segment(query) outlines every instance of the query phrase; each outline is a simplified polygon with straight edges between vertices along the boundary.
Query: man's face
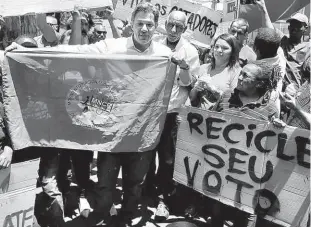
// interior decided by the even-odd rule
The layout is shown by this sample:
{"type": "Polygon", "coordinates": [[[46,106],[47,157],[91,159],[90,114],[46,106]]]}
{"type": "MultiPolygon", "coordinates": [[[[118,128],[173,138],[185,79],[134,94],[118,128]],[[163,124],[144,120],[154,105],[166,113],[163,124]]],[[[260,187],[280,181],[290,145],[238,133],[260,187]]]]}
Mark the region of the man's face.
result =
{"type": "Polygon", "coordinates": [[[261,73],[259,68],[255,65],[251,64],[247,64],[249,65],[244,66],[239,75],[238,80],[237,86],[236,88],[240,91],[245,92],[252,91],[257,88],[256,87],[257,83],[258,83],[257,76],[258,75],[261,73]]]}
{"type": "Polygon", "coordinates": [[[154,20],[154,16],[152,12],[142,12],[142,11],[137,13],[133,21],[132,22],[132,27],[134,40],[139,44],[142,45],[146,45],[150,43],[153,35],[157,26],[157,25],[154,20]]]}
{"type": "Polygon", "coordinates": [[[58,31],[58,26],[57,19],[53,17],[49,16],[47,16],[46,19],[47,24],[51,26],[54,30],[54,31],[58,31]]]}
{"type": "Polygon", "coordinates": [[[234,22],[231,26],[228,31],[228,33],[236,37],[237,40],[240,46],[242,46],[248,35],[248,33],[246,31],[246,26],[244,24],[236,22],[234,22]]]}
{"type": "Polygon", "coordinates": [[[185,32],[186,28],[183,18],[178,15],[174,14],[175,15],[171,15],[166,22],[165,26],[167,34],[167,38],[169,42],[176,42],[180,39],[182,34],[185,32]]]}
{"type": "Polygon", "coordinates": [[[107,33],[105,29],[102,25],[98,25],[100,26],[96,26],[94,30],[94,34],[96,38],[96,42],[97,41],[105,40],[106,39],[106,35],[107,33]]]}
{"type": "Polygon", "coordinates": [[[306,26],[302,22],[295,20],[291,20],[289,26],[288,25],[289,34],[290,38],[292,38],[300,40],[302,37],[306,29],[306,26]]]}

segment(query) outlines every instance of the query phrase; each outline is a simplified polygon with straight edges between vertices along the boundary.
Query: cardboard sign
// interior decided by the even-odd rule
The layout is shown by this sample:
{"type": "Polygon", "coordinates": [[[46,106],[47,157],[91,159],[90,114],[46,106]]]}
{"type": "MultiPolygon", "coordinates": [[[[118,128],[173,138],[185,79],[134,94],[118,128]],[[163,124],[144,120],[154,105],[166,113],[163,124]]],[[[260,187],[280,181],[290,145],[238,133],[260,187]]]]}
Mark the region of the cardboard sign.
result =
{"type": "Polygon", "coordinates": [[[174,174],[174,179],[180,183],[188,186],[211,198],[215,199],[223,203],[251,213],[261,213],[265,218],[286,226],[306,226],[310,201],[310,131],[287,126],[281,130],[266,122],[213,112],[189,107],[184,107],[180,115],[182,119],[178,135],[174,174]]]}
{"type": "Polygon", "coordinates": [[[39,159],[35,159],[29,161],[18,163],[13,164],[8,168],[7,168],[0,170],[0,194],[9,192],[29,187],[34,187],[36,184],[38,176],[37,172],[39,168],[39,159]]]}
{"type": "MultiPolygon", "coordinates": [[[[203,28],[199,25],[197,28],[193,30],[193,38],[198,41],[206,44],[210,44],[216,32],[216,28],[214,31],[215,26],[217,28],[219,23],[220,23],[222,16],[219,12],[213,10],[206,7],[200,7],[202,8],[198,11],[193,20],[194,20],[198,17],[201,18],[200,14],[201,15],[207,15],[203,17],[202,18],[203,21],[203,18],[208,18],[208,20],[212,21],[214,26],[208,28],[206,31],[204,26],[203,28]]],[[[189,22],[189,21],[190,17],[188,20],[188,24],[189,22]]]]}
{"type": "MultiPolygon", "coordinates": [[[[165,21],[168,17],[169,13],[175,10],[179,10],[185,12],[188,18],[187,24],[188,28],[187,32],[187,36],[190,37],[192,36],[192,32],[194,33],[192,38],[202,40],[202,43],[209,44],[215,33],[218,25],[220,23],[222,16],[220,12],[214,11],[206,7],[202,6],[202,4],[186,0],[155,0],[151,2],[158,8],[160,13],[159,22],[159,27],[164,27],[165,21]]],[[[124,20],[129,20],[130,22],[132,12],[135,7],[140,1],[136,0],[118,0],[115,11],[114,16],[119,19],[124,20]]]]}
{"type": "Polygon", "coordinates": [[[0,226],[5,227],[33,227],[33,222],[34,208],[35,198],[37,191],[35,188],[31,187],[32,188],[24,188],[23,190],[11,192],[12,193],[7,193],[0,195],[0,226]]]}
{"type": "Polygon", "coordinates": [[[40,13],[57,12],[61,12],[70,11],[74,10],[75,6],[88,9],[93,9],[100,8],[106,6],[112,6],[111,0],[94,0],[90,1],[86,0],[32,0],[20,0],[16,1],[6,0],[0,0],[0,15],[5,17],[10,16],[18,16],[22,15],[40,13]]]}
{"type": "Polygon", "coordinates": [[[29,161],[13,164],[8,168],[0,170],[0,186],[1,184],[0,193],[0,226],[5,227],[32,227],[33,225],[34,206],[36,193],[41,189],[36,187],[37,172],[39,167],[39,159],[29,161]]]}
{"type": "Polygon", "coordinates": [[[221,21],[231,21],[235,19],[237,11],[237,0],[227,0],[222,4],[224,4],[223,7],[223,20],[221,21]]]}

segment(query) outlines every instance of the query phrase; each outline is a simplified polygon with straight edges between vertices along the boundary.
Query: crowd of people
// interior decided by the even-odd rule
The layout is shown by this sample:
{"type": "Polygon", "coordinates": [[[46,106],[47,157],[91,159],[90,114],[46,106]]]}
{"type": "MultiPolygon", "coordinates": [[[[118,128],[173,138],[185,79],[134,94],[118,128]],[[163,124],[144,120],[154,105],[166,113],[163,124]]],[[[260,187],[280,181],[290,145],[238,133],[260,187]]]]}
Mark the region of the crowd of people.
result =
{"type": "MultiPolygon", "coordinates": [[[[98,151],[97,172],[98,181],[95,185],[90,179],[90,164],[93,158],[93,151],[67,150],[42,147],[28,148],[27,152],[13,151],[5,125],[2,103],[1,108],[2,119],[0,167],[6,168],[15,160],[19,160],[21,152],[28,158],[33,154],[40,155],[39,177],[38,182],[47,198],[36,214],[40,226],[58,227],[65,226],[66,206],[67,197],[70,192],[70,182],[66,175],[72,164],[73,170],[79,190],[79,210],[87,226],[105,225],[112,226],[132,226],[132,219],[137,213],[142,194],[155,200],[158,204],[154,217],[157,222],[165,221],[174,210],[172,204],[178,203],[173,197],[180,190],[194,201],[185,208],[185,215],[193,218],[198,211],[197,203],[203,203],[193,191],[181,189],[173,179],[177,133],[180,120],[178,114],[179,108],[186,104],[199,108],[233,114],[255,119],[270,121],[277,127],[289,125],[310,130],[311,115],[310,110],[310,44],[302,39],[309,25],[308,18],[299,12],[287,20],[289,37],[274,28],[263,0],[257,0],[256,4],[262,14],[263,25],[258,31],[252,49],[246,42],[250,26],[245,19],[239,18],[232,21],[227,33],[220,35],[213,40],[210,49],[200,52],[182,35],[187,29],[187,18],[184,12],[174,11],[169,14],[165,23],[166,35],[155,35],[159,20],[159,13],[156,7],[149,2],[143,1],[137,5],[132,14],[131,21],[121,29],[116,25],[112,9],[108,7],[98,15],[109,23],[111,31],[105,28],[104,22],[94,23],[92,15],[78,10],[74,11],[68,21],[68,26],[61,34],[58,21],[53,15],[37,14],[37,23],[43,35],[34,38],[26,35],[17,38],[11,45],[6,48],[5,52],[28,48],[44,48],[62,51],[103,54],[120,54],[150,56],[166,56],[171,58],[172,63],[178,65],[163,130],[159,143],[155,150],[144,152],[112,153],[98,151]],[[111,216],[110,211],[114,202],[113,197],[119,172],[122,166],[123,202],[117,220],[111,216]],[[91,189],[96,191],[96,203],[92,208],[85,196],[91,189]],[[109,32],[113,38],[106,38],[109,32]]],[[[212,227],[222,227],[225,222],[231,222],[232,226],[240,227],[247,226],[264,226],[256,215],[251,215],[232,207],[227,206],[206,197],[204,201],[203,210],[210,213],[212,227]]],[[[4,23],[0,16],[0,24],[4,23]]],[[[0,59],[0,74],[2,64],[0,59]]]]}

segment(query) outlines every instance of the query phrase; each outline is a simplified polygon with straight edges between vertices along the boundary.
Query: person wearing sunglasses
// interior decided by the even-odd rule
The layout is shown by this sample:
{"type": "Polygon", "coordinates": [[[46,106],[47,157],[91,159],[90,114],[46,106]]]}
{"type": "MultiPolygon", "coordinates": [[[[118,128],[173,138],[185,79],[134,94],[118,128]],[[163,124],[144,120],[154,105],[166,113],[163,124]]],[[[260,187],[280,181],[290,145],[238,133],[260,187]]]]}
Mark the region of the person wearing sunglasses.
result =
{"type": "MultiPolygon", "coordinates": [[[[289,36],[287,36],[278,30],[281,37],[281,47],[284,53],[284,55],[287,61],[286,64],[286,71],[283,90],[284,90],[288,84],[294,84],[296,91],[302,84],[302,77],[301,73],[300,68],[306,56],[310,51],[310,43],[303,41],[305,33],[306,33],[309,25],[309,21],[307,16],[300,13],[296,13],[287,20],[288,26],[289,36]]],[[[265,4],[265,0],[257,0],[256,3],[262,14],[263,24],[264,27],[272,28],[275,29],[272,23],[265,4]]]]}
{"type": "Polygon", "coordinates": [[[54,47],[52,46],[57,46],[61,37],[61,36],[58,32],[59,27],[58,22],[56,18],[52,16],[48,16],[45,14],[37,14],[37,24],[39,28],[42,33],[43,34],[34,38],[37,43],[39,48],[47,47],[49,46],[54,47]]]}
{"type": "MultiPolygon", "coordinates": [[[[159,221],[163,221],[167,219],[169,215],[168,201],[173,198],[176,190],[176,185],[173,179],[173,174],[175,155],[175,148],[177,137],[177,132],[179,123],[178,110],[185,103],[189,96],[190,86],[195,79],[195,75],[198,75],[200,64],[198,53],[195,47],[186,40],[182,35],[187,29],[187,18],[185,13],[181,11],[172,11],[169,15],[165,23],[165,29],[167,34],[164,36],[154,37],[154,40],[170,48],[182,61],[179,61],[174,84],[173,87],[163,131],[157,149],[159,160],[159,165],[157,173],[157,177],[158,181],[156,185],[160,194],[160,199],[155,216],[155,219],[159,221]],[[183,70],[189,70],[192,79],[186,84],[183,83],[180,77],[183,70]]],[[[153,196],[150,192],[154,191],[155,183],[154,185],[155,171],[155,153],[154,158],[147,176],[145,190],[149,195],[153,196]]]]}
{"type": "Polygon", "coordinates": [[[105,26],[104,26],[101,24],[97,24],[97,26],[96,24],[92,33],[89,38],[90,43],[95,43],[106,39],[107,32],[105,26]]]}
{"type": "Polygon", "coordinates": [[[245,19],[241,18],[236,18],[238,19],[233,20],[229,27],[228,32],[228,33],[232,35],[236,38],[237,42],[238,45],[240,49],[239,54],[239,62],[241,67],[242,67],[248,63],[248,62],[255,61],[257,56],[256,55],[254,51],[248,46],[246,42],[248,38],[249,24],[245,19]]]}

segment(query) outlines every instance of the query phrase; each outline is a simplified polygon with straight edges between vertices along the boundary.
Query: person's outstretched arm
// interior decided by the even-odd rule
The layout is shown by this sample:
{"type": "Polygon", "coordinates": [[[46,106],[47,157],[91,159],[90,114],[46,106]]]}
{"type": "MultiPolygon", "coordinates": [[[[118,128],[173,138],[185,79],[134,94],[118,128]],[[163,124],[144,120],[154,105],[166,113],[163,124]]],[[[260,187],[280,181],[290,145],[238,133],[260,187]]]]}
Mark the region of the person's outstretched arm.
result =
{"type": "Polygon", "coordinates": [[[260,10],[261,11],[262,19],[262,27],[273,28],[274,30],[274,27],[271,21],[268,11],[266,7],[265,0],[257,0],[256,3],[256,4],[260,10]]]}
{"type": "Polygon", "coordinates": [[[72,14],[72,19],[71,32],[69,41],[69,45],[76,45],[81,44],[82,35],[81,30],[81,15],[79,11],[78,10],[74,10],[72,14]]]}
{"type": "Polygon", "coordinates": [[[46,14],[37,14],[36,18],[37,20],[37,24],[39,28],[42,33],[43,37],[45,38],[48,43],[57,43],[58,41],[58,39],[54,30],[51,26],[47,24],[46,19],[46,14]]]}

